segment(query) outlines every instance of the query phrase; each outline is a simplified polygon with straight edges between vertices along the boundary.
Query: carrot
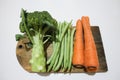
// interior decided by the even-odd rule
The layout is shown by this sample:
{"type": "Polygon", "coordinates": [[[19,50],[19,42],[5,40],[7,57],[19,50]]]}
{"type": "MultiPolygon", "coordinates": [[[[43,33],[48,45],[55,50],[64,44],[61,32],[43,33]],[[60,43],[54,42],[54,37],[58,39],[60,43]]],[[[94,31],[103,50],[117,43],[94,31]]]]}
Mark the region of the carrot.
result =
{"type": "Polygon", "coordinates": [[[94,40],[91,30],[89,21],[89,17],[85,16],[87,17],[83,16],[81,20],[82,20],[83,27],[84,31],[84,35],[85,47],[84,53],[85,57],[85,67],[87,72],[96,72],[97,71],[99,67],[99,63],[98,59],[96,46],[94,40]]]}
{"type": "Polygon", "coordinates": [[[84,65],[84,50],[83,37],[83,32],[81,20],[79,19],[78,21],[77,19],[76,26],[75,38],[74,43],[74,49],[73,53],[72,64],[76,67],[80,67],[81,69],[84,65]]]}

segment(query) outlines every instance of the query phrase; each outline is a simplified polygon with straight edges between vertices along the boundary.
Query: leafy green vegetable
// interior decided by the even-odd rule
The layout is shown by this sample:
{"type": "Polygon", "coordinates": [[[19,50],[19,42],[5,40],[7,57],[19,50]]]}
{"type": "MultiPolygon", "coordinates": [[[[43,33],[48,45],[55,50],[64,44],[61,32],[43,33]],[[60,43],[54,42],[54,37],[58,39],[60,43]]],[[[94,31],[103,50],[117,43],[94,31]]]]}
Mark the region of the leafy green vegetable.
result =
{"type": "MultiPolygon", "coordinates": [[[[19,27],[21,32],[26,34],[27,36],[30,40],[33,46],[32,49],[32,57],[30,61],[33,73],[34,72],[46,72],[46,60],[44,48],[44,43],[48,41],[48,39],[53,39],[53,36],[57,33],[54,31],[57,31],[56,25],[57,27],[57,21],[53,18],[52,17],[47,11],[43,11],[41,12],[37,11],[29,13],[22,9],[21,12],[21,17],[22,19],[20,23],[20,27],[19,27]]],[[[18,36],[17,40],[18,40],[21,38],[18,36]]]]}
{"type": "Polygon", "coordinates": [[[24,38],[24,36],[20,34],[16,34],[15,36],[17,42],[18,41],[23,38],[24,38]]]}

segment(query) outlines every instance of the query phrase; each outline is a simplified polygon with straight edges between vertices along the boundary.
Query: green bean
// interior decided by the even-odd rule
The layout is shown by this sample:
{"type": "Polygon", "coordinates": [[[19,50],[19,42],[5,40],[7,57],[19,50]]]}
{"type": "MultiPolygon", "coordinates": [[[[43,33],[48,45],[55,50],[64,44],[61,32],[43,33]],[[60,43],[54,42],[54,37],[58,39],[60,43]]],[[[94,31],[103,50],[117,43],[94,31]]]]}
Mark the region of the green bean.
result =
{"type": "MultiPolygon", "coordinates": [[[[61,47],[60,50],[58,51],[58,54],[56,58],[56,60],[53,66],[53,68],[52,69],[53,71],[57,71],[56,68],[58,66],[58,64],[60,61],[61,54],[62,52],[61,53],[62,45],[61,44],[62,44],[62,40],[60,46],[61,47]],[[59,56],[58,56],[59,55],[59,56]]],[[[58,35],[58,39],[60,39],[60,37],[61,35],[60,35],[62,33],[62,30],[64,25],[62,24],[61,23],[59,24],[59,35],[58,35]]]]}
{"type": "Polygon", "coordinates": [[[58,64],[59,59],[61,51],[59,51],[59,53],[56,58],[56,60],[53,66],[52,70],[55,71],[54,69],[55,69],[58,64]]]}
{"type": "MultiPolygon", "coordinates": [[[[62,41],[61,41],[59,53],[58,52],[59,57],[60,57],[58,61],[55,61],[55,63],[53,67],[53,71],[57,71],[59,68],[58,64],[59,66],[60,64],[60,60],[62,52],[61,50],[62,48],[62,41]]],[[[60,34],[61,34],[63,30],[62,31],[64,24],[60,23],[59,26],[59,30],[58,28],[59,32],[59,39],[58,37],[59,40],[61,35],[60,34]]]]}
{"type": "Polygon", "coordinates": [[[63,59],[64,51],[64,38],[63,38],[61,46],[61,49],[59,55],[60,53],[60,56],[58,64],[54,69],[54,71],[60,70],[58,69],[61,67],[63,59]]]}
{"type": "MultiPolygon", "coordinates": [[[[58,53],[60,49],[60,46],[61,46],[61,42],[64,36],[65,36],[65,34],[69,26],[71,25],[71,22],[70,23],[66,23],[66,22],[60,23],[61,25],[59,25],[58,27],[60,26],[60,28],[57,29],[61,29],[61,30],[59,30],[59,34],[57,35],[58,36],[58,39],[59,41],[56,42],[55,44],[57,44],[57,45],[54,50],[51,57],[49,58],[49,60],[47,61],[47,64],[51,64],[48,66],[48,71],[50,71],[55,63],[57,55],[60,54],[58,53]],[[61,34],[60,32],[62,32],[61,34]],[[62,26],[63,26],[63,27],[62,26]],[[62,27],[62,28],[61,27],[62,27]],[[62,29],[63,28],[63,29],[62,29]],[[62,30],[62,31],[61,31],[62,30]]],[[[54,68],[53,69],[54,69],[54,68]]]]}
{"type": "Polygon", "coordinates": [[[64,41],[64,54],[63,58],[64,56],[63,63],[64,63],[63,66],[63,71],[67,70],[66,69],[66,64],[67,66],[66,62],[67,50],[67,34],[65,34],[64,41]]]}
{"type": "MultiPolygon", "coordinates": [[[[60,46],[58,44],[59,40],[55,40],[57,41],[54,41],[53,50],[53,52],[51,56],[47,61],[47,64],[51,64],[50,63],[54,56],[56,51],[56,47],[57,48],[60,46]]],[[[56,35],[56,39],[60,38],[59,37],[59,35],[56,35]]]]}
{"type": "Polygon", "coordinates": [[[55,54],[58,53],[59,49],[58,49],[60,45],[60,43],[56,43],[57,45],[56,49],[53,54],[54,54],[54,56],[50,63],[50,65],[48,67],[48,72],[51,70],[56,60],[56,56],[58,55],[55,54]],[[56,51],[57,51],[58,52],[56,52],[56,51]]]}
{"type": "Polygon", "coordinates": [[[58,46],[55,42],[53,46],[53,50],[52,54],[48,60],[47,59],[47,64],[51,64],[50,63],[54,56],[56,49],[54,49],[58,47],[56,46],[58,46]]]}
{"type": "Polygon", "coordinates": [[[70,60],[68,70],[70,70],[72,65],[72,61],[73,51],[73,44],[74,38],[75,28],[73,28],[71,32],[71,36],[70,43],[70,60]]]}
{"type": "Polygon", "coordinates": [[[70,27],[68,30],[67,36],[68,34],[67,41],[67,57],[66,55],[67,58],[66,62],[67,66],[66,64],[67,68],[69,67],[70,57],[70,27]]]}

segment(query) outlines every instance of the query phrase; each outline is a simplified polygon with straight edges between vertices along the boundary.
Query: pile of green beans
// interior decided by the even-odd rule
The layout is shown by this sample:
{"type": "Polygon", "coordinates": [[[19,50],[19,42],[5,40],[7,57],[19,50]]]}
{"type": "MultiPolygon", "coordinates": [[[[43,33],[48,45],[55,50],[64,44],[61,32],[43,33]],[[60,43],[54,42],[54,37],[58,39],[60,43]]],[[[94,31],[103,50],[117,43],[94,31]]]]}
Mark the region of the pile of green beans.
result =
{"type": "Polygon", "coordinates": [[[53,52],[49,59],[47,61],[48,68],[47,70],[48,72],[52,71],[56,72],[60,70],[64,71],[62,72],[69,71],[70,71],[72,66],[72,62],[73,48],[73,37],[74,39],[73,35],[74,37],[75,28],[72,28],[72,25],[70,21],[69,23],[65,21],[64,22],[60,23],[62,22],[59,22],[57,27],[58,31],[58,32],[55,37],[57,38],[55,39],[57,40],[53,41],[53,52]]]}

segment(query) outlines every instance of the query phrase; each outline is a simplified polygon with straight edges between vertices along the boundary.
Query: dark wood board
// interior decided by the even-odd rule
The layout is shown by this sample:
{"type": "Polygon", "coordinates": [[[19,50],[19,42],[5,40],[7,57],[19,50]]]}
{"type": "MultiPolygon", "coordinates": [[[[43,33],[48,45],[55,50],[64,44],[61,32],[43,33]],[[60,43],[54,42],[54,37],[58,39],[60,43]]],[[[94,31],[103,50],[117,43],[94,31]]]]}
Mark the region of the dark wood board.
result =
{"type": "MultiPolygon", "coordinates": [[[[33,72],[31,70],[31,66],[29,62],[29,61],[31,57],[31,51],[32,49],[27,46],[26,43],[30,42],[29,41],[29,39],[25,38],[23,38],[23,39],[17,42],[16,50],[16,54],[18,61],[20,64],[26,71],[31,72],[33,72]]],[[[95,42],[97,49],[98,56],[99,60],[99,65],[100,63],[98,71],[96,72],[106,72],[108,69],[107,65],[106,60],[104,49],[101,36],[99,27],[97,26],[91,26],[91,28],[95,42]]],[[[78,73],[85,72],[84,69],[83,67],[83,69],[72,67],[72,69],[70,73],[78,73]]],[[[47,49],[46,53],[47,51],[47,56],[48,58],[51,54],[49,53],[52,53],[52,49],[51,44],[47,49]]],[[[60,70],[59,72],[61,72],[60,70]]]]}

